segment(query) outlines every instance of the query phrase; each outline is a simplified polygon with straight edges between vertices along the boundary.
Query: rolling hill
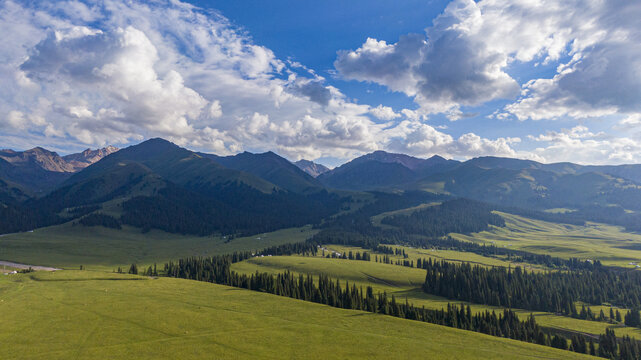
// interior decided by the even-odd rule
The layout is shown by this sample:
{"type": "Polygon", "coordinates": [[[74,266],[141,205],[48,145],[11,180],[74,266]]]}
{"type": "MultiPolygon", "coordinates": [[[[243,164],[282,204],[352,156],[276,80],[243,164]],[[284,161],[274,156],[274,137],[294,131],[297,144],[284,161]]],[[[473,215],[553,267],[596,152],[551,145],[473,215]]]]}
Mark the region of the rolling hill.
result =
{"type": "Polygon", "coordinates": [[[287,160],[270,151],[262,154],[256,154],[245,152],[233,156],[221,157],[209,154],[197,153],[202,156],[210,158],[229,169],[233,169],[249,173],[268,181],[283,189],[300,193],[319,191],[323,185],[313,177],[302,170],[287,160]]]}
{"type": "Polygon", "coordinates": [[[297,359],[321,359],[336,358],[369,359],[410,358],[427,357],[434,359],[477,359],[588,358],[587,356],[542,346],[419,322],[359,311],[339,309],[278,296],[201,282],[167,278],[153,279],[131,275],[81,271],[61,271],[52,273],[19,274],[0,278],[1,300],[0,314],[4,325],[0,331],[0,357],[28,359],[150,359],[167,358],[198,359],[209,358],[264,359],[286,358],[297,359]]]}

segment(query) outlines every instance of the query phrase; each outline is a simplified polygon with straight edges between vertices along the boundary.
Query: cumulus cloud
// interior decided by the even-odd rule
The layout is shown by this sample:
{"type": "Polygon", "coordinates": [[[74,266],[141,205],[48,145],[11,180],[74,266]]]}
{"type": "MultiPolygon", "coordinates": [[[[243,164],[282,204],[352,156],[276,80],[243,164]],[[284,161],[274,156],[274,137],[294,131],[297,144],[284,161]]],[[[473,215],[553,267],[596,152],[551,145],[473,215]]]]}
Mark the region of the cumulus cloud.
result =
{"type": "Polygon", "coordinates": [[[554,162],[571,161],[586,164],[618,164],[634,162],[641,157],[641,143],[636,139],[629,137],[614,137],[601,132],[594,133],[584,126],[579,125],[569,129],[563,129],[559,131],[549,131],[536,136],[529,136],[530,140],[543,145],[536,148],[530,153],[546,162],[554,162]]]}
{"type": "Polygon", "coordinates": [[[385,120],[387,121],[395,119],[401,117],[401,115],[397,113],[395,113],[393,109],[391,107],[385,106],[381,104],[381,105],[378,106],[370,109],[370,113],[377,118],[381,120],[385,120]]]}
{"type": "MultiPolygon", "coordinates": [[[[0,32],[9,35],[0,50],[0,109],[1,143],[19,148],[51,144],[59,149],[66,145],[75,149],[89,145],[124,144],[159,135],[185,146],[225,154],[235,153],[249,148],[253,150],[274,150],[292,159],[324,157],[347,158],[380,149],[403,149],[415,155],[425,156],[436,153],[446,156],[464,157],[483,154],[509,154],[511,140],[502,139],[490,140],[471,134],[456,139],[424,123],[426,112],[422,109],[413,110],[405,109],[398,113],[383,105],[373,107],[353,102],[312,70],[294,61],[282,61],[269,49],[253,43],[249,37],[234,27],[221,15],[177,1],[134,2],[121,0],[50,2],[46,1],[16,2],[8,0],[0,3],[0,32]],[[373,116],[385,123],[373,121],[373,116]]],[[[394,51],[402,51],[410,63],[413,55],[408,53],[421,39],[408,37],[406,45],[393,45],[394,51]]],[[[384,52],[389,50],[389,45],[378,42],[370,44],[384,52]]]]}
{"type": "Polygon", "coordinates": [[[508,61],[508,56],[480,40],[484,36],[483,19],[479,6],[473,1],[455,1],[449,4],[442,15],[435,19],[432,27],[426,29],[426,34],[410,34],[401,37],[397,43],[391,44],[370,38],[359,48],[353,51],[339,51],[335,66],[339,73],[344,78],[377,83],[410,96],[427,112],[446,112],[464,105],[477,105],[496,98],[513,98],[519,94],[519,84],[504,71],[508,61]]]}
{"type": "Polygon", "coordinates": [[[638,20],[641,16],[641,3],[632,1],[568,0],[516,1],[508,3],[496,0],[455,0],[448,5],[444,11],[423,34],[412,34],[401,37],[397,43],[392,44],[369,38],[355,51],[340,51],[334,66],[344,78],[377,83],[410,96],[428,113],[445,112],[454,121],[461,106],[479,105],[494,99],[515,99],[499,116],[504,118],[510,115],[522,120],[528,119],[581,118],[641,112],[641,49],[638,45],[641,37],[638,20]],[[509,73],[511,65],[519,63],[537,66],[558,63],[557,73],[550,78],[535,78],[523,84],[519,96],[519,84],[509,73]]]}
{"type": "Polygon", "coordinates": [[[465,159],[477,156],[484,155],[514,157],[518,153],[510,146],[521,141],[519,138],[500,138],[493,140],[483,138],[473,133],[466,133],[455,139],[451,136],[441,132],[429,125],[405,120],[401,122],[394,130],[398,135],[391,134],[388,147],[394,151],[420,156],[427,156],[438,155],[465,159]]]}

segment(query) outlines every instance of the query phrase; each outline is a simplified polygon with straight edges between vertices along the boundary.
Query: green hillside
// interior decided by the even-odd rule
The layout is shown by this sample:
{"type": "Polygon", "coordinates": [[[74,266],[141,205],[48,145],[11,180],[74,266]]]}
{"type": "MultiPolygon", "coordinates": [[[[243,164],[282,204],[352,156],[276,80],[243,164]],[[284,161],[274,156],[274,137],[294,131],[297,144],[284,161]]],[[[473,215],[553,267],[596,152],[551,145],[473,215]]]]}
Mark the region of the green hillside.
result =
{"type": "Polygon", "coordinates": [[[297,167],[286,159],[270,151],[262,154],[256,154],[245,152],[233,156],[221,157],[209,154],[198,153],[199,155],[212,159],[225,167],[249,173],[266,180],[286,190],[297,192],[304,192],[317,191],[322,188],[322,184],[317,180],[297,167]]]}
{"type": "Polygon", "coordinates": [[[469,359],[570,359],[589,358],[571,352],[424,323],[357,311],[345,310],[271,295],[200,282],[166,278],[152,279],[124,275],[71,271],[5,276],[0,277],[0,317],[4,320],[0,332],[0,359],[146,359],[169,358],[192,359],[318,359],[339,358],[362,359],[392,358],[469,359]]]}
{"type": "Polygon", "coordinates": [[[611,265],[627,267],[635,267],[637,263],[641,263],[641,235],[625,231],[620,227],[602,224],[590,223],[584,226],[552,223],[548,222],[505,213],[499,213],[505,220],[506,226],[501,228],[493,227],[489,230],[468,235],[456,234],[450,234],[455,239],[478,242],[543,254],[566,258],[597,259],[606,265],[611,265]]]}
{"type": "MultiPolygon", "coordinates": [[[[276,274],[288,271],[296,274],[327,275],[331,278],[364,288],[371,286],[375,292],[386,292],[389,296],[394,295],[400,303],[406,300],[415,306],[438,310],[446,308],[448,304],[470,304],[473,312],[483,312],[487,310],[502,311],[500,307],[482,305],[453,300],[423,292],[421,287],[425,279],[425,270],[382,263],[341,259],[330,259],[319,257],[289,256],[272,256],[270,257],[252,258],[232,265],[232,270],[249,275],[257,271],[276,274]]],[[[534,314],[537,322],[542,326],[558,330],[591,334],[595,336],[604,333],[607,328],[615,329],[618,336],[628,335],[641,340],[641,329],[610,324],[606,322],[588,321],[554,314],[548,312],[513,309],[524,320],[528,315],[534,314]]],[[[507,266],[511,263],[467,253],[458,253],[454,251],[439,251],[442,255],[472,261],[490,266],[507,266]]],[[[363,252],[364,250],[359,248],[329,245],[326,250],[344,251],[363,252]]],[[[422,258],[429,258],[425,250],[403,248],[410,254],[410,258],[416,258],[419,253],[422,258]]],[[[602,307],[594,306],[593,310],[599,311],[602,307]]],[[[609,307],[603,307],[605,312],[609,312],[609,307]]],[[[403,257],[391,256],[396,260],[403,257]]],[[[432,259],[440,260],[437,256],[432,259]]]]}
{"type": "Polygon", "coordinates": [[[271,246],[304,241],[317,232],[310,227],[292,228],[246,237],[239,237],[231,240],[218,236],[197,236],[170,234],[156,229],[144,234],[137,228],[125,226],[120,230],[98,227],[73,226],[70,222],[61,225],[38,229],[33,231],[0,236],[0,259],[27,264],[52,266],[62,268],[77,268],[82,265],[90,269],[102,269],[110,271],[120,266],[128,266],[133,263],[147,265],[189,256],[205,256],[239,251],[256,250],[271,246]]]}
{"type": "Polygon", "coordinates": [[[176,184],[193,189],[208,190],[215,189],[217,185],[230,184],[241,184],[268,194],[273,190],[274,185],[253,175],[235,170],[225,168],[211,160],[198,155],[163,139],[152,139],[139,144],[121,150],[105,158],[71,177],[65,184],[70,184],[94,177],[100,176],[111,171],[120,163],[135,162],[148,167],[151,171],[176,184]]]}

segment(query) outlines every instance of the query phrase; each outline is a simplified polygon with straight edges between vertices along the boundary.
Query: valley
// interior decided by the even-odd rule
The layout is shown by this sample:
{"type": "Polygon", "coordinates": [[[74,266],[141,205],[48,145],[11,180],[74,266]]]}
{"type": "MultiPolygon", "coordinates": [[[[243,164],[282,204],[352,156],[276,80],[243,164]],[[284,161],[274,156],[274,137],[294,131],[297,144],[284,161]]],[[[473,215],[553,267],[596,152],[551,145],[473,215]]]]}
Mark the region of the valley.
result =
{"type": "MultiPolygon", "coordinates": [[[[182,354],[184,358],[200,358],[212,351],[223,357],[254,358],[303,357],[297,344],[304,340],[308,358],[344,357],[355,358],[389,357],[391,349],[401,358],[429,353],[433,358],[569,358],[590,353],[603,357],[618,356],[641,341],[641,324],[632,319],[638,312],[637,282],[641,283],[641,235],[635,232],[640,213],[630,199],[641,198],[641,185],[636,185],[634,168],[559,166],[512,159],[488,158],[462,162],[436,157],[425,159],[377,151],[330,170],[307,162],[293,164],[273,152],[224,156],[193,152],[160,138],[116,151],[83,152],[90,163],[80,167],[80,155],[64,157],[38,149],[39,160],[28,167],[16,160],[0,169],[1,191],[0,260],[62,269],[51,272],[15,268],[21,272],[0,277],[0,317],[26,335],[12,341],[13,330],[1,332],[0,357],[14,358],[29,347],[31,358],[155,358],[160,354],[182,354]],[[58,182],[41,191],[19,179],[36,173],[50,175],[58,182]],[[448,276],[453,291],[434,287],[435,280],[448,276]],[[532,304],[523,293],[536,288],[544,292],[532,304]],[[479,284],[497,297],[468,293],[479,284]],[[479,349],[462,351],[456,344],[463,339],[479,349]],[[290,292],[304,281],[308,290],[290,292]],[[326,294],[313,298],[307,291],[326,294]]],[[[14,158],[30,158],[14,151],[14,158]]]]}

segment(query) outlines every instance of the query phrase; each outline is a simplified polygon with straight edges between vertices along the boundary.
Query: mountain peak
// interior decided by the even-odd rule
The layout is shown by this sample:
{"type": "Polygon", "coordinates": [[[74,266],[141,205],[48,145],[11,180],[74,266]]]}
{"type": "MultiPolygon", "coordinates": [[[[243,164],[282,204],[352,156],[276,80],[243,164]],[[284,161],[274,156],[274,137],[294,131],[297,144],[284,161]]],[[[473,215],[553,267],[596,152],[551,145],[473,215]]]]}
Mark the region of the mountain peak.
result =
{"type": "Polygon", "coordinates": [[[361,161],[376,161],[386,163],[396,163],[402,165],[411,170],[414,170],[422,166],[426,160],[403,154],[395,153],[390,153],[382,150],[378,150],[371,153],[362,156],[352,161],[360,162],[361,161]]]}
{"type": "Polygon", "coordinates": [[[15,166],[24,167],[39,167],[45,170],[55,172],[74,172],[73,167],[69,164],[55,152],[53,152],[38,146],[22,152],[10,151],[6,151],[4,150],[0,152],[0,158],[1,158],[15,166]]]}
{"type": "Polygon", "coordinates": [[[111,145],[107,145],[109,146],[99,149],[93,150],[89,148],[86,149],[80,153],[72,154],[64,156],[63,159],[67,162],[72,166],[74,171],[79,171],[92,164],[113,153],[117,152],[119,149],[111,145]]]}
{"type": "Polygon", "coordinates": [[[324,173],[331,171],[325,166],[305,159],[294,162],[296,166],[311,176],[315,178],[324,173]]]}

